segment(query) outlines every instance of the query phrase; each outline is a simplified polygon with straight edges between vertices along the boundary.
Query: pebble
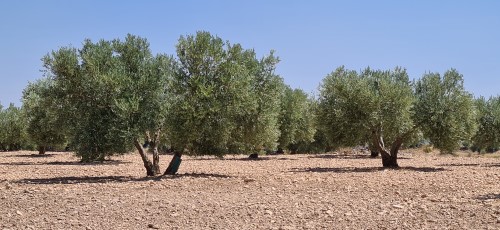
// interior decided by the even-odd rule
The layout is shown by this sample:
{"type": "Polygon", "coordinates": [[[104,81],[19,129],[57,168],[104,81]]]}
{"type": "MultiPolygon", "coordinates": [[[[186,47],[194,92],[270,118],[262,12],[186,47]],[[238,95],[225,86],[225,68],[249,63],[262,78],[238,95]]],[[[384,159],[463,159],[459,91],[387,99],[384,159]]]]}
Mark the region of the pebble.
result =
{"type": "Polygon", "coordinates": [[[148,228],[155,229],[159,229],[159,227],[158,227],[153,224],[148,224],[148,228]]]}

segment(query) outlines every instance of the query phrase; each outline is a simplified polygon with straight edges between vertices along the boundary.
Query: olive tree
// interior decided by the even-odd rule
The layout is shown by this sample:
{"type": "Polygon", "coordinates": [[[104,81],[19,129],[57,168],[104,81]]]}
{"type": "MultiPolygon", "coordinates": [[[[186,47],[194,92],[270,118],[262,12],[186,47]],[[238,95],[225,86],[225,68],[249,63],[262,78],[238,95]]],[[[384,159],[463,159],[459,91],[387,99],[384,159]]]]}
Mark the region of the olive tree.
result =
{"type": "Polygon", "coordinates": [[[149,43],[144,39],[130,35],[122,42],[119,40],[114,40],[115,55],[119,60],[119,68],[123,71],[121,75],[123,79],[122,85],[123,89],[116,99],[117,113],[127,127],[127,129],[121,131],[132,140],[142,159],[148,176],[160,174],[158,146],[167,128],[166,120],[169,115],[171,95],[169,85],[173,77],[176,68],[175,63],[172,57],[162,54],[157,55],[153,57],[149,48],[149,43]],[[147,136],[146,140],[152,155],[152,162],[148,157],[140,141],[145,136],[147,136]]]}
{"type": "Polygon", "coordinates": [[[66,142],[66,128],[63,124],[65,122],[61,120],[61,116],[58,116],[57,110],[60,109],[53,99],[50,91],[53,84],[52,79],[45,78],[29,84],[23,91],[23,110],[24,110],[27,122],[27,133],[34,144],[38,145],[39,154],[44,154],[48,147],[62,147],[66,142]]]}
{"type": "Polygon", "coordinates": [[[425,73],[422,78],[416,82],[415,87],[416,102],[414,106],[414,121],[421,129],[424,136],[429,139],[431,143],[443,153],[451,153],[462,146],[464,142],[468,142],[476,130],[476,111],[472,94],[466,91],[463,85],[463,77],[456,69],[450,69],[442,76],[438,73],[425,73]]]}
{"type": "Polygon", "coordinates": [[[117,65],[118,60],[114,56],[114,51],[111,42],[102,40],[96,43],[87,39],[80,50],[70,47],[63,47],[47,55],[43,59],[46,70],[46,75],[55,82],[54,89],[57,103],[65,106],[65,110],[59,110],[59,116],[64,117],[67,122],[66,126],[71,128],[71,143],[77,154],[82,157],[82,161],[104,160],[104,157],[112,154],[129,152],[133,146],[130,140],[125,141],[124,135],[119,131],[127,129],[116,112],[115,100],[121,91],[120,81],[122,76],[117,65]]]}
{"type": "Polygon", "coordinates": [[[500,97],[491,97],[487,100],[483,97],[476,99],[475,103],[478,114],[477,117],[478,129],[476,133],[473,138],[473,144],[476,149],[480,152],[484,150],[492,152],[500,148],[500,97]]]}
{"type": "Polygon", "coordinates": [[[128,35],[124,41],[117,39],[110,41],[101,40],[95,43],[88,39],[84,41],[83,46],[80,50],[69,47],[63,47],[44,57],[44,65],[47,69],[46,73],[54,82],[54,94],[58,103],[64,106],[65,110],[59,110],[60,116],[66,118],[71,129],[71,141],[78,155],[82,156],[83,161],[103,160],[105,156],[120,153],[128,153],[136,146],[146,169],[147,175],[154,175],[159,174],[159,157],[157,148],[165,121],[168,105],[167,95],[169,78],[173,72],[173,62],[171,57],[164,55],[153,56],[149,47],[147,40],[133,35],[128,35]],[[153,161],[149,160],[147,155],[140,142],[147,132],[153,135],[152,142],[153,161]]]}
{"type": "Polygon", "coordinates": [[[314,102],[306,93],[299,89],[291,89],[290,87],[286,87],[282,97],[281,109],[279,119],[280,130],[281,134],[278,143],[279,141],[278,151],[281,152],[285,149],[291,150],[293,152],[297,152],[300,145],[308,145],[313,142],[316,130],[314,116],[314,102]]]}
{"type": "Polygon", "coordinates": [[[24,146],[28,145],[28,139],[26,131],[26,120],[24,114],[22,110],[11,103],[5,110],[0,105],[0,150],[5,151],[15,151],[20,150],[24,146]]]}
{"type": "Polygon", "coordinates": [[[399,67],[389,71],[366,69],[360,73],[340,67],[325,78],[320,90],[318,117],[319,126],[335,146],[353,146],[370,142],[381,155],[383,167],[399,167],[397,160],[397,155],[403,143],[411,141],[422,130],[423,134],[437,147],[446,152],[458,147],[461,140],[466,140],[473,131],[472,96],[464,90],[462,77],[454,70],[447,71],[442,79],[439,74],[426,74],[413,85],[405,70],[399,67]]]}
{"type": "Polygon", "coordinates": [[[208,154],[221,156],[225,154],[259,150],[265,148],[275,148],[279,133],[277,122],[281,92],[283,87],[282,79],[274,73],[275,66],[279,60],[271,53],[267,56],[259,60],[253,50],[244,49],[238,44],[232,44],[206,32],[199,32],[195,35],[182,36],[177,45],[178,71],[172,84],[172,109],[169,117],[170,137],[178,157],[185,150],[191,154],[208,154]]]}

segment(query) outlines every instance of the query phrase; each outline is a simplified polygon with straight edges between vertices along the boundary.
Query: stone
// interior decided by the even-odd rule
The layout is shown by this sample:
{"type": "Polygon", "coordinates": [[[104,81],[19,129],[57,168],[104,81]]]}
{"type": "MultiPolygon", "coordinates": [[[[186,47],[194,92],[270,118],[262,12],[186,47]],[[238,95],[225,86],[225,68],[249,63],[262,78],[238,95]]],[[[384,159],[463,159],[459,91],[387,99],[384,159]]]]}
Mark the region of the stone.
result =
{"type": "Polygon", "coordinates": [[[159,229],[159,227],[158,227],[153,224],[148,224],[148,228],[155,229],[159,229]]]}

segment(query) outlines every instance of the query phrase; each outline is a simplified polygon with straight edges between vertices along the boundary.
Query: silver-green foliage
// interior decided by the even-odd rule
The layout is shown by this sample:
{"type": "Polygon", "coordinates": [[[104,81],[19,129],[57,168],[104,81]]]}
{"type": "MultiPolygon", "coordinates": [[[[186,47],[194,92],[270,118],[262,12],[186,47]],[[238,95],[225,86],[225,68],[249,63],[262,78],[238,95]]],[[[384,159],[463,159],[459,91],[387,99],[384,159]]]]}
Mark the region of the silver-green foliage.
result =
{"type": "Polygon", "coordinates": [[[279,148],[284,150],[285,149],[291,150],[295,152],[299,150],[300,145],[308,145],[314,141],[314,137],[316,130],[314,116],[314,100],[307,95],[306,93],[299,89],[291,89],[290,87],[286,87],[282,96],[281,109],[279,119],[280,130],[281,134],[279,140],[279,148]]]}
{"type": "Polygon", "coordinates": [[[124,42],[117,39],[111,41],[101,40],[95,43],[87,39],[80,50],[69,47],[63,47],[47,55],[43,59],[46,70],[46,75],[54,81],[54,95],[58,103],[64,106],[65,110],[60,110],[60,115],[68,121],[66,125],[71,129],[72,144],[78,154],[86,161],[101,159],[106,155],[129,152],[133,147],[134,140],[146,130],[152,129],[155,131],[164,125],[167,84],[167,77],[171,71],[171,58],[164,55],[153,56],[149,48],[149,44],[144,38],[128,35],[124,42]]]}
{"type": "Polygon", "coordinates": [[[63,109],[56,102],[52,96],[53,84],[55,83],[50,79],[44,78],[32,83],[29,83],[23,92],[23,107],[27,123],[27,132],[33,143],[37,145],[40,152],[42,155],[47,147],[63,148],[67,141],[66,135],[67,135],[65,123],[58,114],[58,110],[63,109]]]}
{"type": "Polygon", "coordinates": [[[178,71],[172,84],[172,110],[169,117],[169,126],[172,143],[176,148],[186,149],[193,154],[209,154],[220,155],[275,147],[279,134],[277,122],[281,92],[283,87],[282,79],[274,73],[275,66],[279,60],[271,53],[267,56],[259,60],[253,50],[244,49],[238,44],[232,44],[206,32],[199,32],[195,35],[182,36],[177,45],[177,53],[179,65],[178,71]]]}
{"type": "Polygon", "coordinates": [[[14,105],[15,104],[11,104],[4,110],[0,104],[0,151],[6,151],[19,150],[29,142],[28,137],[26,131],[26,120],[23,111],[19,108],[14,105]]]}
{"type": "Polygon", "coordinates": [[[476,121],[475,123],[476,114],[472,95],[464,89],[463,82],[463,76],[454,69],[445,72],[443,76],[438,73],[426,73],[421,79],[416,82],[415,89],[417,100],[414,108],[415,112],[414,121],[422,129],[424,136],[428,138],[435,147],[439,149],[444,153],[450,153],[459,148],[463,142],[469,141],[476,129],[476,121]]]}
{"type": "Polygon", "coordinates": [[[447,71],[442,78],[437,74],[426,74],[413,85],[405,70],[398,67],[391,71],[373,70],[368,68],[359,73],[340,67],[325,78],[321,87],[318,114],[319,127],[335,146],[352,146],[369,142],[382,154],[383,166],[397,167],[397,152],[404,143],[409,141],[422,130],[424,137],[428,138],[435,146],[445,152],[449,152],[459,147],[461,142],[469,139],[474,130],[474,109],[472,103],[472,96],[464,90],[462,76],[455,70],[447,71]],[[385,143],[390,143],[390,150],[386,149],[385,143]]]}
{"type": "Polygon", "coordinates": [[[318,116],[319,127],[331,141],[334,146],[352,146],[372,142],[381,153],[384,161],[383,166],[396,167],[397,150],[401,146],[401,142],[408,138],[413,125],[411,117],[411,109],[414,99],[410,80],[405,70],[397,67],[392,71],[372,70],[368,68],[359,73],[340,67],[325,78],[320,89],[318,116]],[[385,142],[392,144],[390,152],[385,149],[385,142]],[[393,159],[395,162],[386,162],[386,159],[393,159]]]}
{"type": "Polygon", "coordinates": [[[500,97],[498,96],[496,97],[491,97],[487,100],[483,97],[476,99],[475,103],[478,114],[477,118],[478,128],[476,133],[473,138],[474,147],[478,148],[479,153],[484,150],[491,151],[496,150],[500,148],[500,97]]]}

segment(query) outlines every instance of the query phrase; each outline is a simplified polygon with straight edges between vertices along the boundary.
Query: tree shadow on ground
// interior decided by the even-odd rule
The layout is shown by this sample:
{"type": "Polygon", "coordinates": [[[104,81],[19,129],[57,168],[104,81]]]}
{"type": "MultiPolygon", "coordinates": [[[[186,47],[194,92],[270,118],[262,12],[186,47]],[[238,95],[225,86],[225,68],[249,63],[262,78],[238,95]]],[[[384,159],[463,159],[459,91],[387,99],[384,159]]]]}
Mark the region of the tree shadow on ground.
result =
{"type": "Polygon", "coordinates": [[[22,184],[74,184],[97,183],[126,182],[135,181],[145,181],[149,178],[137,178],[125,176],[99,176],[95,177],[89,176],[83,176],[81,177],[62,177],[44,178],[22,179],[15,182],[22,184]]]}
{"type": "Polygon", "coordinates": [[[274,157],[264,156],[260,156],[257,158],[228,158],[224,160],[237,161],[261,161],[274,160],[278,160],[283,161],[288,160],[292,161],[293,160],[299,160],[297,159],[282,157],[274,157]]]}
{"type": "Polygon", "coordinates": [[[166,175],[165,175],[160,178],[171,179],[178,179],[187,177],[188,178],[231,178],[234,176],[225,175],[221,174],[203,173],[183,173],[185,174],[166,175]]]}
{"type": "Polygon", "coordinates": [[[186,173],[184,174],[180,174],[164,176],[146,177],[117,176],[97,176],[65,177],[41,178],[31,178],[23,179],[16,181],[16,183],[23,184],[76,184],[111,183],[139,182],[146,181],[160,181],[163,179],[177,179],[185,177],[198,178],[229,178],[233,177],[231,176],[219,174],[194,173],[186,173]]]}
{"type": "Polygon", "coordinates": [[[47,154],[22,154],[10,155],[4,157],[19,158],[43,158],[56,156],[58,154],[45,153],[47,154]]]}
{"type": "Polygon", "coordinates": [[[442,164],[437,166],[442,166],[447,167],[445,166],[456,167],[500,167],[500,163],[487,163],[481,164],[475,163],[463,164],[455,163],[452,163],[448,164],[442,164]]]}
{"type": "MultiPolygon", "coordinates": [[[[322,154],[320,155],[314,155],[306,157],[309,158],[330,159],[369,159],[380,160],[380,157],[371,157],[370,155],[366,155],[348,154],[322,154]]],[[[402,157],[398,157],[398,160],[405,159],[412,159],[410,158],[402,157]]]]}
{"type": "Polygon", "coordinates": [[[64,161],[44,162],[40,164],[49,165],[67,165],[72,166],[70,165],[82,166],[91,165],[89,166],[104,165],[120,165],[133,163],[129,161],[115,160],[105,160],[103,161],[88,162],[72,161],[64,161]]]}
{"type": "Polygon", "coordinates": [[[32,165],[40,165],[40,163],[38,162],[7,162],[9,163],[5,162],[1,162],[3,163],[0,163],[0,165],[11,166],[22,166],[29,165],[27,166],[32,165]]]}
{"type": "Polygon", "coordinates": [[[242,158],[197,158],[185,159],[188,161],[258,161],[277,160],[299,160],[297,159],[292,159],[284,157],[277,158],[277,157],[260,156],[257,158],[248,158],[250,157],[242,158]]]}
{"type": "Polygon", "coordinates": [[[375,172],[387,170],[400,171],[405,171],[426,172],[434,172],[447,171],[447,170],[443,168],[423,167],[404,167],[394,168],[372,167],[354,167],[332,168],[322,168],[318,167],[316,168],[294,168],[289,171],[294,172],[313,172],[322,173],[326,172],[341,173],[360,173],[375,172]]]}
{"type": "Polygon", "coordinates": [[[500,200],[500,193],[496,193],[496,194],[492,193],[489,193],[491,194],[481,195],[475,198],[482,201],[491,200],[500,200]]]}
{"type": "Polygon", "coordinates": [[[43,162],[28,162],[20,161],[18,162],[0,163],[0,165],[22,166],[25,165],[50,165],[77,166],[84,166],[88,165],[92,166],[101,165],[117,165],[128,164],[133,163],[128,161],[114,160],[106,160],[102,162],[89,162],[69,161],[63,161],[43,162]]]}

